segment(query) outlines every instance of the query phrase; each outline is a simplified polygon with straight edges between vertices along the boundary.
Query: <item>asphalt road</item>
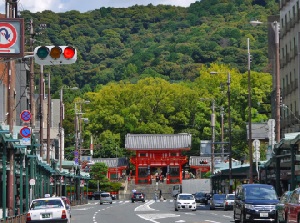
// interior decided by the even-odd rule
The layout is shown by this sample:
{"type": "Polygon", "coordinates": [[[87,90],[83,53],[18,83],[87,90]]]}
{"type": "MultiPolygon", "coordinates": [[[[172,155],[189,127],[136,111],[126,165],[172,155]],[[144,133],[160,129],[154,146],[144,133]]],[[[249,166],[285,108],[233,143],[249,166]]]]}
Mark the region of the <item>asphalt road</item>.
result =
{"type": "Polygon", "coordinates": [[[175,211],[173,200],[169,200],[158,202],[153,201],[155,200],[148,200],[144,203],[141,202],[131,203],[131,201],[117,201],[112,204],[106,204],[100,205],[98,201],[89,201],[90,204],[72,207],[72,223],[145,223],[149,222],[156,223],[218,223],[226,223],[233,222],[233,211],[223,211],[223,209],[209,210],[209,205],[200,205],[197,207],[197,211],[175,211]]]}

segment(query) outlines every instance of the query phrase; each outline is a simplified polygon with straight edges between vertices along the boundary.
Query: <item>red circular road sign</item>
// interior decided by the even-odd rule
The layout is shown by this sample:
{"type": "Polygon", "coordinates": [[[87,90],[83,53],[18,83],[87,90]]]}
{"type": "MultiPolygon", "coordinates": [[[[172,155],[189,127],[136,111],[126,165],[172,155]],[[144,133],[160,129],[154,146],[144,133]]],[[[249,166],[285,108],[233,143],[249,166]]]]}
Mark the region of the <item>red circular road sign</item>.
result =
{"type": "Polygon", "coordinates": [[[20,118],[25,122],[26,122],[30,121],[31,117],[31,115],[30,111],[26,110],[23,110],[20,115],[20,118]]]}
{"type": "Polygon", "coordinates": [[[17,39],[17,33],[16,29],[12,24],[5,22],[0,22],[0,48],[9,48],[15,44],[17,39]]]}
{"type": "Polygon", "coordinates": [[[23,127],[20,131],[21,136],[25,138],[29,138],[31,135],[31,131],[29,127],[25,126],[26,127],[23,127]]]}

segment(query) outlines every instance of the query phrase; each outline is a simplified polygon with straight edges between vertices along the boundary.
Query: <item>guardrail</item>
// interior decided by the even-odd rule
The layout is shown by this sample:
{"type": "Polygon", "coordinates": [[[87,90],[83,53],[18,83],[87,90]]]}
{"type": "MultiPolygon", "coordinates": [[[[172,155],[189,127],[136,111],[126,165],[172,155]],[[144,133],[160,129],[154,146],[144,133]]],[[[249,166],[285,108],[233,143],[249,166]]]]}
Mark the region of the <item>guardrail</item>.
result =
{"type": "Polygon", "coordinates": [[[6,219],[0,219],[0,222],[3,223],[26,223],[26,214],[24,214],[20,215],[11,217],[7,217],[6,219]]]}

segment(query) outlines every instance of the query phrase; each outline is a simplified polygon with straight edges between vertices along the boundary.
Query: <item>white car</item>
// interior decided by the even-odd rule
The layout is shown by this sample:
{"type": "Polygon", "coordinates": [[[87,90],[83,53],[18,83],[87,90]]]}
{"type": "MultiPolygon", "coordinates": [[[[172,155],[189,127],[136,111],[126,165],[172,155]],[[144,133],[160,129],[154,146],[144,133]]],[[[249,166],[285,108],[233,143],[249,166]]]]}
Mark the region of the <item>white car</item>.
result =
{"type": "Polygon", "coordinates": [[[175,198],[175,203],[174,201],[175,207],[175,211],[178,211],[180,209],[185,209],[185,210],[189,209],[193,211],[196,211],[196,203],[195,198],[192,194],[182,193],[180,194],[178,194],[175,198]]]}
{"type": "Polygon", "coordinates": [[[70,214],[68,210],[67,204],[59,197],[51,197],[47,198],[44,198],[36,199],[31,202],[29,212],[28,210],[27,216],[26,223],[37,223],[41,222],[62,223],[69,223],[71,222],[70,218],[70,214]]]}
{"type": "Polygon", "coordinates": [[[225,199],[224,202],[224,211],[226,211],[234,208],[233,207],[233,206],[235,198],[235,194],[227,194],[225,199]]]}

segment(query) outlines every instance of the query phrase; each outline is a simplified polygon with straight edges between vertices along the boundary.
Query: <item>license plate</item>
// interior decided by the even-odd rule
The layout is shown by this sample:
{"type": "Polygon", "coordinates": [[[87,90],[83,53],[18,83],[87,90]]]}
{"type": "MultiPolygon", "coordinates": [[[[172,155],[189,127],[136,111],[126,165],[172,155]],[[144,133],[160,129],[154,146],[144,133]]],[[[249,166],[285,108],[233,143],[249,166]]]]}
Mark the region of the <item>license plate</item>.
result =
{"type": "Polygon", "coordinates": [[[42,214],[42,218],[50,218],[50,214],[42,214]]]}
{"type": "Polygon", "coordinates": [[[260,213],[260,217],[268,217],[268,213],[260,213]]]}

